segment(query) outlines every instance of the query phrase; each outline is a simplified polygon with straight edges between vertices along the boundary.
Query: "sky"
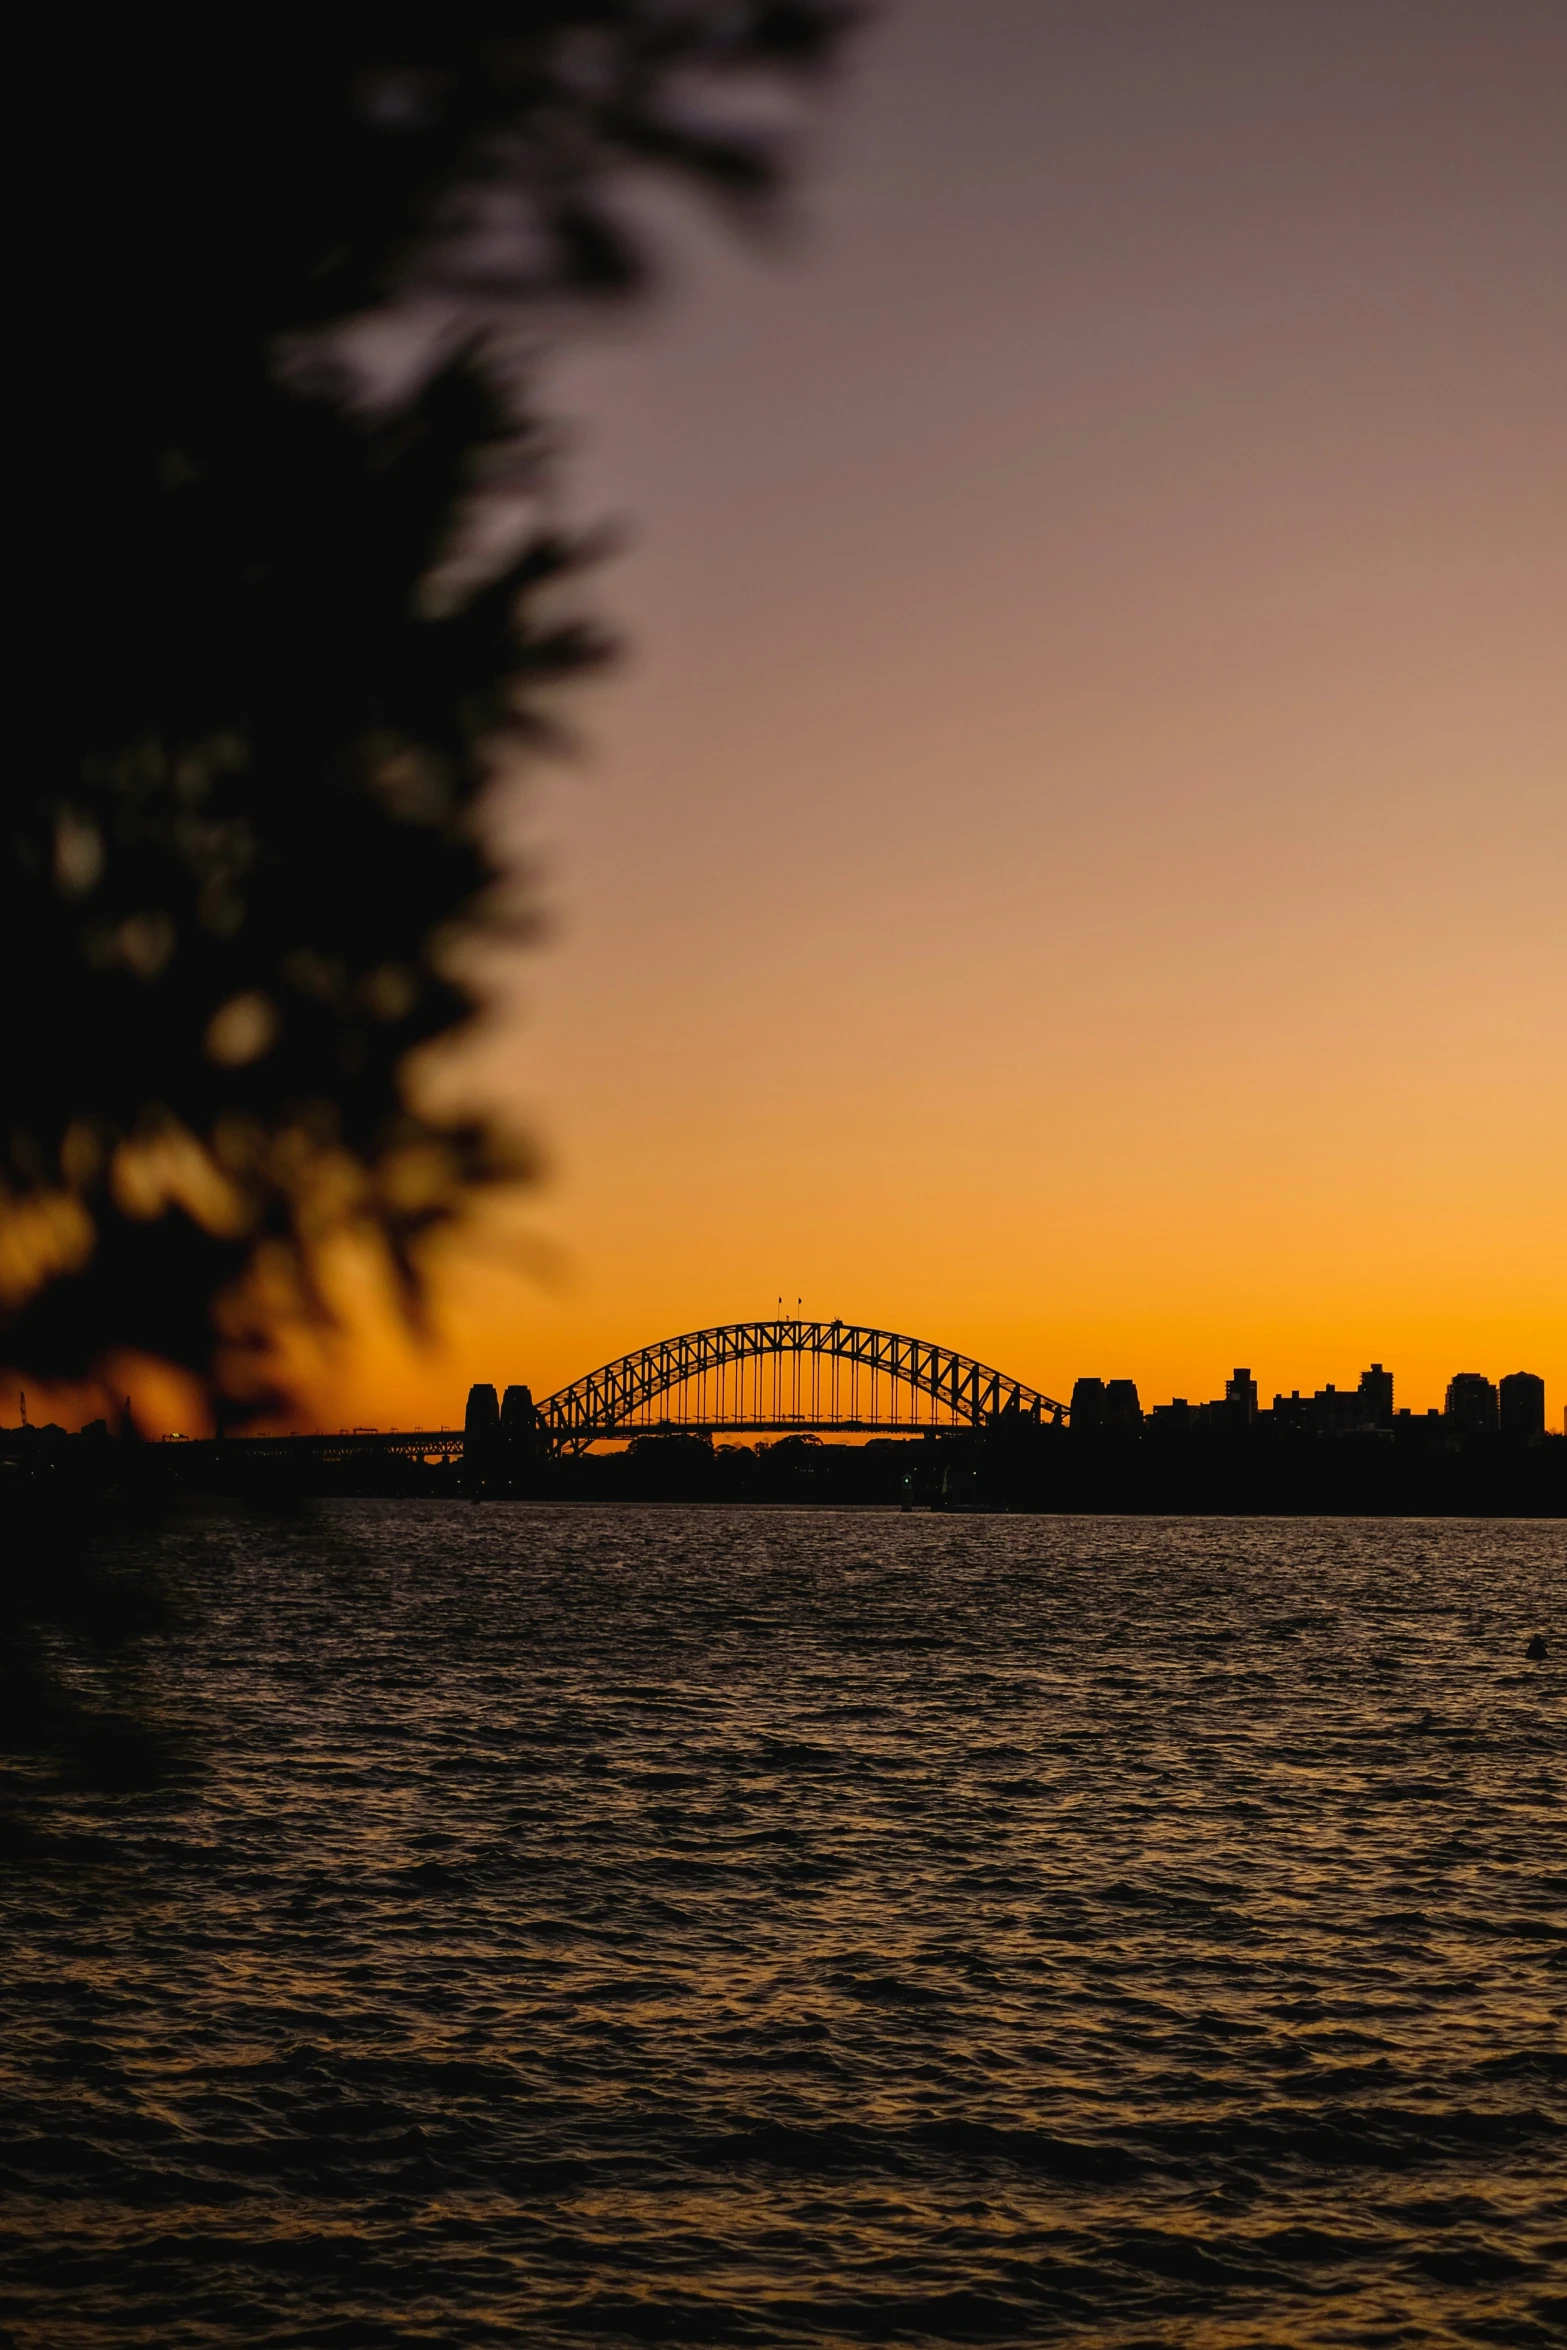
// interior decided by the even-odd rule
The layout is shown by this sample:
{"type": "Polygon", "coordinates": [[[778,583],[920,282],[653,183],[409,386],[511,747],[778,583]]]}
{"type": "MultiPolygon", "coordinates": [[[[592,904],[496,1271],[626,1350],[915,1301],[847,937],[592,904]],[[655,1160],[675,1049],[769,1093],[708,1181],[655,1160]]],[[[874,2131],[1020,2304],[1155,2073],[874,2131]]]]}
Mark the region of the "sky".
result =
{"type": "Polygon", "coordinates": [[[570,431],[572,506],[626,537],[594,591],[632,648],[618,675],[577,699],[583,754],[498,806],[497,828],[537,862],[550,936],[511,971],[461,1082],[489,1087],[540,1141],[547,1179],[443,1263],[437,1346],[420,1351],[370,1317],[314,1392],[321,1425],[455,1422],[471,1379],[553,1388],[641,1342],[789,1304],[945,1341],[1059,1396],[1079,1374],[1135,1378],[1145,1402],[1214,1395],[1238,1363],[1270,1394],[1392,1365],[1400,1405],[1437,1405],[1454,1370],[1543,1372],[1553,1419],[1567,1401],[1563,885],[1567,856],[1567,10],[1539,0],[889,0],[831,97],[800,187],[798,234],[765,251],[690,226],[675,234],[671,291],[634,328],[559,355],[548,388],[570,431]]]}

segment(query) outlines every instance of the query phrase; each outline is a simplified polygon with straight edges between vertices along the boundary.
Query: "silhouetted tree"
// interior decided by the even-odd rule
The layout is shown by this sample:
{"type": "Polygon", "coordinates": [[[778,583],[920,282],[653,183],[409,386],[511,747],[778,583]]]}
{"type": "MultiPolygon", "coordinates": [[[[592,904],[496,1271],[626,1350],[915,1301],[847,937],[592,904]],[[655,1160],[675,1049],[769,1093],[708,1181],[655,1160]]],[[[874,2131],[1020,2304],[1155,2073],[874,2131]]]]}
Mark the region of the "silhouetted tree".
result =
{"type": "Polygon", "coordinates": [[[256,1393],[268,1315],[308,1300],[320,1241],[350,1228],[377,1238],[409,1303],[417,1300],[419,1240],[518,1160],[493,1126],[437,1116],[408,1095],[408,1056],[461,1028],[475,1005],[449,954],[462,926],[518,924],[474,827],[475,798],[500,757],[549,735],[548,687],[603,657],[599,630],[558,603],[586,550],[549,525],[550,442],[530,403],[527,340],[582,300],[624,300],[648,275],[636,190],[647,173],[671,174],[755,215],[779,188],[778,96],[826,59],[849,12],[836,0],[495,0],[412,15],[374,6],[61,18],[13,62],[7,219],[17,337],[3,405],[11,608],[0,874],[0,1356],[43,1376],[82,1376],[114,1349],[143,1349],[212,1379],[220,1401],[256,1393]]]}

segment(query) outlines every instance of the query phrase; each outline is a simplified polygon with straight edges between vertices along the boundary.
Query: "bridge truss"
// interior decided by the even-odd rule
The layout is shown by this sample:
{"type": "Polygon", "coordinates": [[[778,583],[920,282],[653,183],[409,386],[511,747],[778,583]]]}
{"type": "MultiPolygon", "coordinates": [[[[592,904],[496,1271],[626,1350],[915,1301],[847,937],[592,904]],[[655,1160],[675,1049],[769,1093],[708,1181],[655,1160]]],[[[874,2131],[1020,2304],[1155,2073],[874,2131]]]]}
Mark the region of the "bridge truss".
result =
{"type": "Polygon", "coordinates": [[[1068,1407],[953,1349],[888,1331],[843,1322],[781,1319],[723,1325],[663,1340],[613,1361],[538,1403],[538,1426],[561,1450],[579,1450],[594,1442],[655,1432],[884,1431],[911,1433],[924,1428],[978,1427],[998,1416],[1062,1423],[1068,1407]]]}

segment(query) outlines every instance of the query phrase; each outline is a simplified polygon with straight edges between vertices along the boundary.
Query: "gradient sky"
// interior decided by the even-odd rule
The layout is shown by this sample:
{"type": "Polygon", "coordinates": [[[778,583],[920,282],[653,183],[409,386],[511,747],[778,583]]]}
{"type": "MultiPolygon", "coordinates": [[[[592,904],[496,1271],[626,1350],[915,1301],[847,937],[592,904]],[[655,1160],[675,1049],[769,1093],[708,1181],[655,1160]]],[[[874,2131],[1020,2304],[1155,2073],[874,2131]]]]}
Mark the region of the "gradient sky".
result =
{"type": "Polygon", "coordinates": [[[442,1349],[427,1358],[368,1334],[323,1421],[454,1420],[473,1377],[550,1388],[636,1343],[790,1302],[951,1342],[1061,1395],[1078,1373],[1135,1377],[1146,1401],[1213,1394],[1245,1362],[1270,1394],[1392,1364],[1401,1404],[1437,1404],[1454,1369],[1543,1371],[1554,1416],[1567,1396],[1563,883],[1567,859],[1567,9],[1538,0],[891,0],[833,101],[790,251],[764,256],[688,234],[672,295],[632,333],[559,363],[553,394],[574,423],[577,509],[629,520],[634,543],[598,584],[635,657],[577,705],[591,755],[503,811],[509,835],[539,853],[555,936],[520,969],[472,1068],[525,1110],[553,1169],[517,1220],[535,1269],[496,1240],[448,1267],[442,1349]]]}

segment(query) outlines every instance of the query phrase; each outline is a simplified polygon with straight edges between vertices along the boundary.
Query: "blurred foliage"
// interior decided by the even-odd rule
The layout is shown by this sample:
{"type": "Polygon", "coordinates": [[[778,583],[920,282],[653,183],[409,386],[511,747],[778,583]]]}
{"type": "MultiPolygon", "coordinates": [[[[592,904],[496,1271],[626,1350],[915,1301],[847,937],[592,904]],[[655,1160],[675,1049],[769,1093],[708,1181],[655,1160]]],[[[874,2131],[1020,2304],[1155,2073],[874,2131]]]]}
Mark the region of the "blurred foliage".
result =
{"type": "Polygon", "coordinates": [[[20,329],[3,394],[12,580],[0,896],[6,1011],[0,1031],[0,1356],[37,1376],[77,1379],[126,1349],[188,1366],[230,1413],[264,1396],[268,1328],[313,1304],[321,1242],[350,1229],[375,1238],[413,1310],[422,1239],[526,1158],[491,1122],[441,1117],[409,1095],[409,1056],[461,1030],[476,1008],[451,949],[477,928],[527,930],[524,893],[502,889],[475,822],[476,800],[499,765],[550,740],[550,689],[604,658],[602,634],[566,600],[589,550],[550,522],[554,452],[531,395],[535,340],[594,303],[626,301],[650,275],[638,195],[649,175],[671,176],[754,218],[776,201],[793,99],[845,29],[839,0],[518,0],[412,15],[366,5],[222,13],[128,12],[30,27],[15,66],[4,219],[20,329]]]}

